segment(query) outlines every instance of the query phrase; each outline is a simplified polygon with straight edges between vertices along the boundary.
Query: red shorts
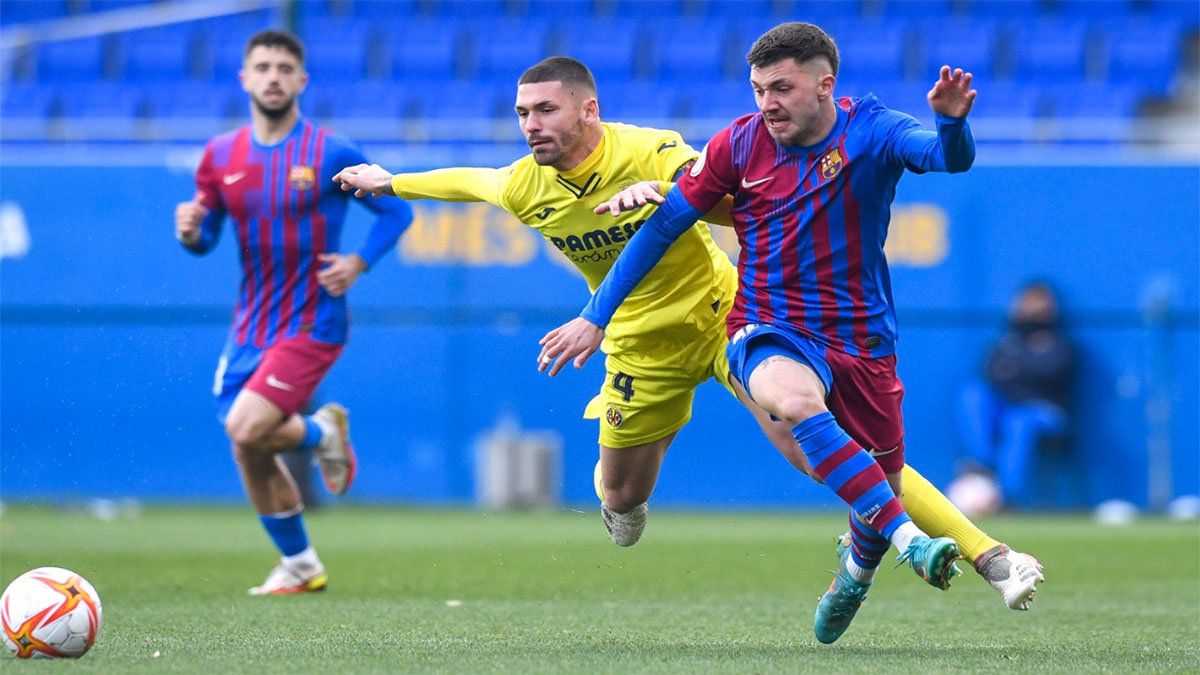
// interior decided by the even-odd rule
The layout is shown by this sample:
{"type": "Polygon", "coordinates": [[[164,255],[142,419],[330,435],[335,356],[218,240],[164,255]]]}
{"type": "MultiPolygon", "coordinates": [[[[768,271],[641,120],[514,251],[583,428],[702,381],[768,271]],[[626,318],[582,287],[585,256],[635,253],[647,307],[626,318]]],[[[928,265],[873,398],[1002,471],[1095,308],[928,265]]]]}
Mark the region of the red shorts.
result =
{"type": "Polygon", "coordinates": [[[870,359],[855,357],[833,349],[826,349],[823,357],[831,371],[833,383],[826,400],[827,406],[841,427],[856,441],[870,452],[886,473],[895,473],[901,470],[905,462],[903,422],[901,407],[904,390],[896,371],[896,358],[894,354],[885,357],[870,359]]]}
{"type": "Polygon", "coordinates": [[[302,410],[311,398],[320,382],[335,362],[344,348],[344,344],[332,344],[314,340],[306,333],[301,333],[293,337],[281,339],[263,351],[262,360],[244,386],[268,399],[288,415],[302,410]]]}

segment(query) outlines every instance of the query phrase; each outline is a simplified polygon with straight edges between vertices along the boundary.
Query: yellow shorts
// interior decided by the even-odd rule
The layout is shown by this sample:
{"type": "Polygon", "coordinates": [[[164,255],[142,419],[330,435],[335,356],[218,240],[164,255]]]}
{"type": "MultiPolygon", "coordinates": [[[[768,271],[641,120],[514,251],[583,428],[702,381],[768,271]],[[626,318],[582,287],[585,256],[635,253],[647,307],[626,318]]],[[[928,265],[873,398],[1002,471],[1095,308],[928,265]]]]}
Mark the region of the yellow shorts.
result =
{"type": "Polygon", "coordinates": [[[606,375],[599,394],[588,404],[584,418],[599,419],[599,443],[608,448],[625,448],[653,442],[679,430],[690,420],[695,388],[713,377],[733,393],[726,354],[725,316],[731,308],[737,279],[731,278],[732,285],[718,291],[719,307],[701,309],[712,318],[687,341],[680,341],[677,334],[657,342],[654,335],[639,336],[637,343],[645,347],[617,349],[606,358],[606,375]]]}

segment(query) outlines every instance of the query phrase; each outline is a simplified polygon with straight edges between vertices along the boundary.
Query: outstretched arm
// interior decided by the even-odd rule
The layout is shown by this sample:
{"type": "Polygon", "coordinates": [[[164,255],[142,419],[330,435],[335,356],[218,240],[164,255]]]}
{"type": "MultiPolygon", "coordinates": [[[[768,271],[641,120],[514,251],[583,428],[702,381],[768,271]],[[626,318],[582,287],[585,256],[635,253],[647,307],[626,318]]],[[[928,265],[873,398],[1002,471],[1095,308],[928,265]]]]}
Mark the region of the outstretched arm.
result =
{"type": "Polygon", "coordinates": [[[504,208],[500,201],[499,193],[502,180],[508,169],[458,167],[415,173],[392,174],[377,164],[360,164],[342,169],[333,179],[345,191],[355,190],[355,196],[397,196],[407,199],[429,199],[454,202],[488,202],[504,208]]]}
{"type": "Polygon", "coordinates": [[[671,244],[690,228],[702,214],[688,203],[677,188],[673,188],[668,194],[663,204],[636,233],[614,263],[604,280],[578,318],[551,331],[539,341],[542,347],[538,357],[539,371],[550,369],[549,376],[555,376],[570,360],[578,370],[598,348],[603,338],[603,330],[626,297],[654,267],[665,254],[671,244]]]}
{"type": "Polygon", "coordinates": [[[925,130],[912,117],[891,111],[886,112],[893,118],[885,151],[888,159],[916,172],[937,171],[956,173],[965,171],[972,166],[975,156],[975,143],[966,118],[972,108],[977,92],[971,88],[972,75],[957,68],[952,72],[949,66],[942,66],[939,78],[926,96],[936,117],[937,132],[925,130]]]}

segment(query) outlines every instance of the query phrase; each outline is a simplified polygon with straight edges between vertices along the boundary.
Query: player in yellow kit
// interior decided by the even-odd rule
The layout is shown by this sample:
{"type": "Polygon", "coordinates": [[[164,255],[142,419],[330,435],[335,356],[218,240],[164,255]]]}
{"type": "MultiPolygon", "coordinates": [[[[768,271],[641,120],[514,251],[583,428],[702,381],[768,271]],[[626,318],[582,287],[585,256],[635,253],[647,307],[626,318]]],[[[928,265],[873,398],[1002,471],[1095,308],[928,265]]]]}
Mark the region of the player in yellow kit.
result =
{"type": "MultiPolygon", "coordinates": [[[[520,78],[515,109],[532,153],[503,168],[454,168],[394,176],[376,164],[347,167],[334,177],[345,190],[410,199],[492,203],[538,231],[575,264],[593,291],[646,216],[635,211],[612,216],[593,213],[618,192],[644,180],[672,181],[699,156],[676,132],[601,122],[594,80],[585,65],[566,57],[551,57],[527,70],[520,78]]],[[[627,299],[608,326],[604,346],[607,373],[599,395],[588,405],[585,417],[600,419],[600,456],[595,479],[604,522],[613,542],[626,547],[637,542],[645,528],[648,501],[666,452],[679,429],[689,421],[695,387],[713,377],[723,384],[750,410],[771,441],[796,468],[811,476],[811,469],[786,425],[772,420],[728,375],[724,321],[736,290],[735,268],[715,244],[705,223],[698,223],[673,245],[662,260],[627,299]]],[[[903,505],[918,526],[932,536],[950,536],[1013,609],[1025,609],[1042,577],[1036,560],[998,543],[977,528],[918,473],[905,466],[903,505]]],[[[708,215],[714,220],[727,221],[726,204],[708,215]]]]}

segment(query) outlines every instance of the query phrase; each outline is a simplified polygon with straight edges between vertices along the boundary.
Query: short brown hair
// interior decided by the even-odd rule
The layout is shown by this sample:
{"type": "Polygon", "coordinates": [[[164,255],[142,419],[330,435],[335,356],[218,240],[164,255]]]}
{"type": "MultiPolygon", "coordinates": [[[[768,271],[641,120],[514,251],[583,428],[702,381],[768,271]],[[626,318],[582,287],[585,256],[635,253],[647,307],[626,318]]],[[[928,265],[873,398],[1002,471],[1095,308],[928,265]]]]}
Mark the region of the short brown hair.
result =
{"type": "Polygon", "coordinates": [[[582,87],[593,96],[597,95],[594,77],[590,71],[583,63],[570,57],[554,56],[545,59],[526,70],[519,79],[518,84],[528,84],[548,82],[561,82],[565,85],[582,87]]]}
{"type": "Polygon", "coordinates": [[[261,46],[282,48],[292,54],[302,65],[304,61],[304,47],[296,36],[288,32],[280,30],[263,30],[251,37],[248,42],[243,56],[248,56],[255,47],[261,46]]]}
{"type": "Polygon", "coordinates": [[[758,38],[752,46],[746,57],[749,64],[753,67],[762,68],[776,63],[787,58],[793,58],[800,64],[822,56],[828,60],[834,76],[838,74],[839,56],[836,45],[831,37],[820,28],[812,24],[800,22],[788,22],[777,26],[758,38]]]}

